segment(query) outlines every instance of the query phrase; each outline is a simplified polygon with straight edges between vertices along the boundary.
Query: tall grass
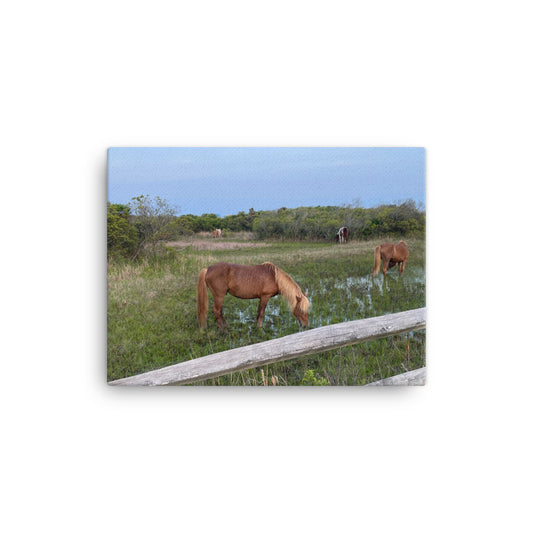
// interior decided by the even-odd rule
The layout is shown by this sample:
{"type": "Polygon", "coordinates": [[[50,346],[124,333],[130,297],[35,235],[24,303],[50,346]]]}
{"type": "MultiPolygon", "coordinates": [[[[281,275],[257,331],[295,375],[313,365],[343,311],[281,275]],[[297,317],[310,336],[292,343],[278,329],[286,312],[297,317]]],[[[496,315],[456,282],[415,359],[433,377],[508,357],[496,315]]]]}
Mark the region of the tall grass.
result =
{"type": "MultiPolygon", "coordinates": [[[[299,331],[299,326],[284,299],[278,296],[270,300],[266,310],[263,330],[255,328],[258,300],[241,300],[228,295],[224,302],[224,314],[230,327],[224,332],[218,330],[210,309],[207,330],[199,331],[196,315],[196,286],[199,269],[219,261],[247,264],[256,264],[271,261],[290,274],[303,290],[308,290],[311,304],[309,328],[314,328],[329,324],[417,308],[425,305],[425,242],[421,239],[405,239],[411,252],[404,276],[400,278],[397,267],[384,281],[381,273],[372,280],[373,248],[379,241],[351,242],[346,245],[315,243],[270,242],[269,246],[228,250],[197,251],[190,247],[178,252],[171,250],[158,259],[136,263],[116,262],[108,265],[108,379],[113,380],[209,354],[282,336],[299,331]]],[[[337,385],[358,385],[424,366],[425,357],[425,332],[415,332],[330,351],[303,358],[236,373],[200,383],[206,385],[298,385],[310,382],[337,385]],[[308,380],[305,373],[311,370],[316,379],[308,380]]]]}

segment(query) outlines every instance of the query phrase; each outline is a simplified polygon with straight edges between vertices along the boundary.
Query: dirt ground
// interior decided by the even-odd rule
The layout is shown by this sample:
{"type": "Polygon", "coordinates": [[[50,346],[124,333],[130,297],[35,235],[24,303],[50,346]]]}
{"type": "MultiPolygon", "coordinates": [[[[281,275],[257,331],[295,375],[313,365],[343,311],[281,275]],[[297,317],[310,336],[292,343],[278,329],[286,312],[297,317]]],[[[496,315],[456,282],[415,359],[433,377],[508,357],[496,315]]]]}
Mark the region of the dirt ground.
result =
{"type": "Polygon", "coordinates": [[[212,239],[203,239],[187,241],[172,241],[167,243],[166,245],[173,248],[182,249],[191,246],[195,249],[200,250],[224,250],[257,247],[264,247],[269,245],[264,243],[240,242],[225,241],[224,239],[212,239]]]}

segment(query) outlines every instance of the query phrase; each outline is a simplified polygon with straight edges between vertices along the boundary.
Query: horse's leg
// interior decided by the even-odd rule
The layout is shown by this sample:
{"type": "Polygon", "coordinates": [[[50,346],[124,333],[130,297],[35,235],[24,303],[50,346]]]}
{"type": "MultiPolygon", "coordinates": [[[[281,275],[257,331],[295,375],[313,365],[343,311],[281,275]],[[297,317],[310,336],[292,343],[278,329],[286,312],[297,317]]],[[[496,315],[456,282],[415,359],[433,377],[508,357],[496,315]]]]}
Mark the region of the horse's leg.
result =
{"type": "Polygon", "coordinates": [[[387,255],[382,257],[383,261],[382,268],[382,272],[385,277],[386,275],[386,273],[389,267],[390,258],[391,257],[387,255]]]}
{"type": "Polygon", "coordinates": [[[407,260],[406,258],[405,260],[400,262],[399,266],[400,274],[403,275],[405,269],[405,265],[407,260]]]}
{"type": "Polygon", "coordinates": [[[269,296],[262,296],[260,299],[259,308],[258,306],[257,323],[257,327],[262,328],[263,322],[263,320],[265,313],[266,306],[270,298],[269,296]]]}
{"type": "Polygon", "coordinates": [[[220,296],[218,295],[214,296],[214,303],[213,310],[215,317],[217,323],[220,329],[224,330],[227,324],[223,316],[222,309],[223,301],[225,295],[220,296]]]}

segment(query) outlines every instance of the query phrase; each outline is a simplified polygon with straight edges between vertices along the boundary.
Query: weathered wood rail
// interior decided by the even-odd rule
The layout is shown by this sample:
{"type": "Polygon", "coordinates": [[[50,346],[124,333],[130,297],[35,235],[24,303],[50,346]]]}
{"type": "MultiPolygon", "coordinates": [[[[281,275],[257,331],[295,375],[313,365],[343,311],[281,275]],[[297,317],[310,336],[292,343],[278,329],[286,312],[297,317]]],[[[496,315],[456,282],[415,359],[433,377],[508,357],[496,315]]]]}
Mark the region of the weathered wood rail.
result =
{"type": "Polygon", "coordinates": [[[422,367],[422,368],[396,375],[374,382],[368,384],[365,386],[376,386],[405,385],[412,386],[425,385],[426,375],[426,367],[422,367]]]}
{"type": "Polygon", "coordinates": [[[255,344],[229,350],[194,359],[141,374],[108,382],[109,385],[141,385],[145,386],[166,385],[181,385],[213,378],[230,373],[338,348],[407,332],[426,329],[426,307],[412,310],[376,317],[330,325],[255,344]]]}

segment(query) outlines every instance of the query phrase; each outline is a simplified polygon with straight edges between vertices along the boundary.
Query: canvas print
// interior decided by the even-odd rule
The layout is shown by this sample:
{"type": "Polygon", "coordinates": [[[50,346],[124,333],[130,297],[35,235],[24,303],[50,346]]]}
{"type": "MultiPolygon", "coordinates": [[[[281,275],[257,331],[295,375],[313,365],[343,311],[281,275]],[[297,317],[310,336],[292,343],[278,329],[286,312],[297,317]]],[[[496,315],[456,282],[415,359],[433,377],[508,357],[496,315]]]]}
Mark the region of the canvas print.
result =
{"type": "Polygon", "coordinates": [[[424,148],[280,148],[270,147],[244,148],[116,148],[108,149],[107,248],[107,379],[109,385],[266,386],[338,386],[425,385],[426,271],[426,154],[424,148]]]}

